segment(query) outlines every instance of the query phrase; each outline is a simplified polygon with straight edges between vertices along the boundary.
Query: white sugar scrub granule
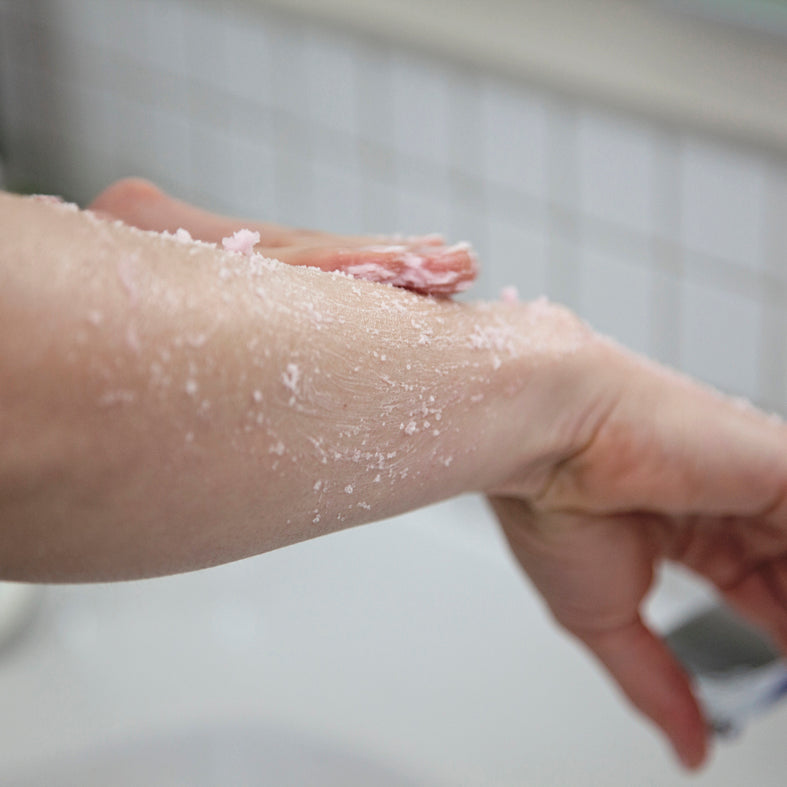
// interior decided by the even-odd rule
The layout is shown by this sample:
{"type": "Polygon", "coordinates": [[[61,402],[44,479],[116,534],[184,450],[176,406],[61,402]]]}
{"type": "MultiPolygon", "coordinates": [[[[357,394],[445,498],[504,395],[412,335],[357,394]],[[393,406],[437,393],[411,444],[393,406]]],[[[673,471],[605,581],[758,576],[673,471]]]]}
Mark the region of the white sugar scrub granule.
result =
{"type": "Polygon", "coordinates": [[[136,394],[134,391],[122,390],[118,390],[116,391],[110,391],[101,396],[99,400],[99,406],[106,407],[122,404],[129,404],[135,402],[136,398],[136,394]]]}
{"type": "Polygon", "coordinates": [[[128,346],[134,353],[139,354],[141,351],[141,344],[134,323],[127,325],[126,334],[126,342],[128,346]]]}
{"type": "Polygon", "coordinates": [[[353,493],[354,489],[353,485],[346,485],[344,489],[345,493],[349,495],[353,493]]]}
{"type": "Polygon", "coordinates": [[[178,228],[174,234],[174,238],[178,241],[182,243],[190,243],[194,241],[189,231],[182,227],[178,228]]]}
{"type": "Polygon", "coordinates": [[[193,397],[197,395],[198,390],[198,386],[197,382],[193,379],[188,379],[185,384],[185,391],[188,395],[193,397]]]}
{"type": "MultiPolygon", "coordinates": [[[[77,204],[65,201],[62,197],[56,195],[40,194],[32,194],[29,198],[34,201],[51,205],[61,210],[74,213],[81,212],[79,207],[77,204]]],[[[93,216],[95,215],[88,211],[83,211],[93,216]]]]}
{"type": "Polygon", "coordinates": [[[255,403],[261,403],[263,399],[263,395],[261,391],[259,390],[254,390],[252,396],[253,399],[255,403]]]}
{"type": "Polygon", "coordinates": [[[200,348],[206,343],[208,339],[207,335],[203,333],[191,335],[185,337],[184,340],[187,345],[194,348],[200,348]]]}
{"type": "Polygon", "coordinates": [[[296,363],[287,363],[286,370],[282,375],[282,381],[286,388],[294,394],[298,394],[298,384],[300,377],[300,369],[296,363]]]}
{"type": "Polygon", "coordinates": [[[500,300],[505,303],[510,304],[515,304],[519,302],[519,294],[515,285],[509,285],[502,288],[500,294],[500,300]]]}
{"type": "Polygon", "coordinates": [[[138,289],[135,276],[137,257],[135,255],[121,257],[117,262],[116,268],[118,277],[122,285],[128,294],[129,300],[132,306],[136,304],[138,299],[138,289]]]}
{"type": "Polygon", "coordinates": [[[251,256],[255,245],[260,242],[260,233],[243,228],[237,231],[231,236],[222,239],[222,246],[227,251],[240,253],[246,256],[251,256]]]}

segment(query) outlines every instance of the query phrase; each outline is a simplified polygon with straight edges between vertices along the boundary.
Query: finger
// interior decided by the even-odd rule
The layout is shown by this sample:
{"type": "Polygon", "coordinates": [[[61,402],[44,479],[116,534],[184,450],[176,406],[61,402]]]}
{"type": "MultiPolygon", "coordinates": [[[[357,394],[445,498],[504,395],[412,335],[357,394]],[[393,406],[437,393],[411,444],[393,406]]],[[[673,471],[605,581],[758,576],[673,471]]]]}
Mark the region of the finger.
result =
{"type": "Polygon", "coordinates": [[[98,196],[89,207],[93,212],[122,221],[140,229],[173,232],[183,227],[197,240],[218,244],[239,229],[247,228],[260,233],[263,245],[268,248],[278,248],[289,245],[329,246],[354,247],[386,242],[414,246],[445,246],[442,237],[438,235],[412,236],[347,236],[316,230],[299,229],[277,224],[216,215],[170,196],[142,178],[126,178],[111,185],[98,196]]]}
{"type": "MultiPolygon", "coordinates": [[[[170,196],[148,181],[138,178],[127,178],[111,185],[92,202],[89,209],[100,214],[107,215],[141,229],[160,232],[165,231],[173,233],[180,228],[187,229],[194,239],[220,244],[223,238],[229,236],[242,227],[248,227],[260,232],[267,246],[274,247],[291,242],[293,229],[274,224],[248,221],[216,215],[170,196]]],[[[321,233],[313,233],[312,237],[318,237],[321,233]]],[[[310,234],[302,230],[301,235],[310,234]]]]}
{"type": "Polygon", "coordinates": [[[634,706],[657,725],[666,735],[680,761],[688,768],[696,769],[705,761],[708,751],[708,740],[706,724],[691,690],[688,678],[666,646],[637,619],[627,626],[607,632],[575,633],[601,662],[634,706]]]}
{"type": "Polygon", "coordinates": [[[289,264],[314,266],[327,271],[340,271],[352,276],[380,283],[387,283],[430,295],[450,295],[465,289],[476,279],[478,268],[476,258],[471,248],[466,244],[458,244],[452,247],[426,246],[412,248],[402,245],[383,246],[377,245],[352,248],[318,247],[288,247],[277,249],[257,249],[265,255],[274,257],[289,264]]]}

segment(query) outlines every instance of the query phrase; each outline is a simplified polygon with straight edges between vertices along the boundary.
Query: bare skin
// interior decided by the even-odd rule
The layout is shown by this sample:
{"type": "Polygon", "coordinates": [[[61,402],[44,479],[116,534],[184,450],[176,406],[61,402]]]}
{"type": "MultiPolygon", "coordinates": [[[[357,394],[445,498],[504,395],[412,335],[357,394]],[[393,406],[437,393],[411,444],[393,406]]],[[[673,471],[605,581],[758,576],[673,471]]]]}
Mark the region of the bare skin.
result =
{"type": "MultiPolygon", "coordinates": [[[[0,380],[0,479],[1,575],[12,579],[77,581],[151,575],[215,564],[414,508],[463,491],[488,493],[514,553],[559,621],[597,656],[633,703],[665,732],[683,763],[695,768],[707,757],[706,730],[687,678],[661,642],[644,627],[638,612],[660,560],[676,560],[713,581],[735,606],[764,627],[787,650],[787,433],[783,424],[627,352],[594,334],[566,310],[543,304],[456,304],[312,270],[273,264],[250,271],[243,260],[208,247],[195,248],[100,221],[54,206],[0,194],[0,380]]],[[[205,217],[180,205],[178,223],[199,238],[228,234],[244,223],[211,217],[213,236],[201,234],[205,217]]],[[[122,201],[101,210],[134,223],[134,214],[122,201]]],[[[159,220],[169,222],[170,201],[155,194],[159,220]]]]}

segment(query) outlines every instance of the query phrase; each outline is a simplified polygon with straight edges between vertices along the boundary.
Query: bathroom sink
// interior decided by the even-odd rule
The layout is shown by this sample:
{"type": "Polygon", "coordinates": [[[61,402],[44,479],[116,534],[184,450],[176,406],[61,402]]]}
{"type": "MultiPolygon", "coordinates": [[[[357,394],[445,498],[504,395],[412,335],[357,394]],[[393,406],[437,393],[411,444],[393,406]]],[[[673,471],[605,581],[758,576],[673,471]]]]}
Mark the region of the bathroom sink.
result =
{"type": "MultiPolygon", "coordinates": [[[[106,585],[49,588],[27,634],[0,655],[0,783],[30,787],[42,785],[352,785],[632,785],[781,785],[787,714],[781,705],[751,724],[739,740],[719,748],[709,768],[698,777],[683,776],[660,738],[629,709],[594,663],[552,623],[535,593],[514,565],[481,499],[465,497],[371,526],[354,529],[219,568],[171,578],[106,585]]],[[[661,622],[680,609],[688,593],[667,577],[659,597],[661,622]]]]}
{"type": "Polygon", "coordinates": [[[59,758],[14,773],[9,781],[16,787],[136,787],[144,785],[159,787],[213,787],[217,785],[268,785],[272,787],[308,785],[325,785],[329,787],[349,787],[367,785],[377,787],[416,787],[419,783],[400,774],[394,769],[310,737],[259,724],[234,728],[230,726],[202,729],[175,735],[163,735],[85,750],[78,755],[59,758]]]}

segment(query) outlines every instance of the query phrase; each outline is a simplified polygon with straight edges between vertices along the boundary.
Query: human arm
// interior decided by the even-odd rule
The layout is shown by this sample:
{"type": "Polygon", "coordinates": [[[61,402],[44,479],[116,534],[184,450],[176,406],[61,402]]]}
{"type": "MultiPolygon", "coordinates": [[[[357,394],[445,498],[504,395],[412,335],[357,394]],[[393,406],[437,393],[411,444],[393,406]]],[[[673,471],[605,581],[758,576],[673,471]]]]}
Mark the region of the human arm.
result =
{"type": "Polygon", "coordinates": [[[787,440],[783,424],[745,408],[596,336],[565,310],[541,303],[477,305],[443,302],[315,271],[267,263],[252,271],[247,260],[97,221],[60,209],[0,194],[0,515],[2,576],[30,579],[107,579],[184,570],[232,559],[381,517],[468,490],[489,492],[514,552],[562,624],[593,650],[634,703],[664,730],[685,763],[697,766],[706,755],[706,733],[686,677],[663,647],[642,625],[638,610],[659,560],[674,558],[715,581],[735,604],[785,644],[784,556],[787,552],[787,440]]]}
{"type": "Polygon", "coordinates": [[[398,289],[187,243],[103,221],[54,204],[0,194],[0,299],[1,387],[0,398],[0,521],[3,533],[0,574],[8,579],[101,580],[175,572],[223,562],[407,510],[462,492],[490,488],[516,470],[535,480],[548,462],[570,451],[584,428],[567,402],[567,376],[591,333],[563,310],[547,306],[464,305],[417,296],[398,289]],[[525,429],[512,429],[524,413],[539,414],[525,429]]]}

